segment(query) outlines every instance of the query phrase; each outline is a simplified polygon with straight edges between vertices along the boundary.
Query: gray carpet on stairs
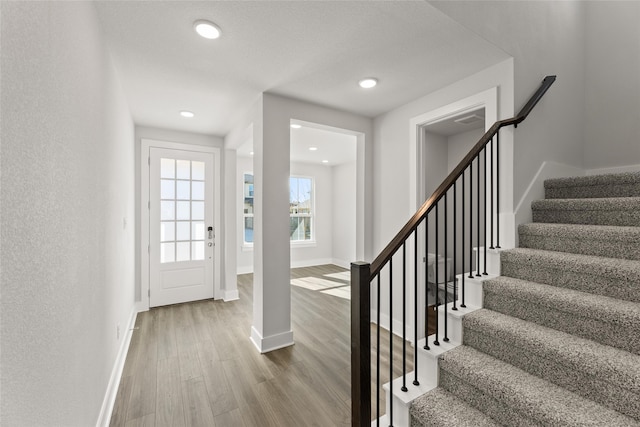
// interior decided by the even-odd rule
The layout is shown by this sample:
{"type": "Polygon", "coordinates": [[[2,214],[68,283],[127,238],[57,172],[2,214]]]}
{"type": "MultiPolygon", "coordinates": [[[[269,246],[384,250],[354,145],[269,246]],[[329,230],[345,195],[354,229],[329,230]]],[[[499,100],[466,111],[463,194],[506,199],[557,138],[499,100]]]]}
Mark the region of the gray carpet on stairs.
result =
{"type": "Polygon", "coordinates": [[[640,376],[640,355],[634,354],[550,328],[538,325],[490,310],[484,309],[466,316],[464,320],[465,344],[530,373],[624,414],[640,419],[640,384],[637,380],[640,376]]]}
{"type": "Polygon", "coordinates": [[[536,376],[530,374],[512,365],[465,345],[444,354],[440,362],[440,386],[503,425],[516,426],[546,425],[554,426],[638,426],[638,422],[633,419],[536,376]]]}
{"type": "Polygon", "coordinates": [[[640,197],[640,172],[631,172],[633,173],[609,174],[552,179],[545,181],[544,185],[545,189],[545,197],[549,199],[590,198],[621,197],[640,197]]]}
{"type": "Polygon", "coordinates": [[[609,345],[615,346],[640,355],[640,304],[559,287],[505,277],[500,277],[485,282],[483,287],[485,308],[563,331],[609,345]]]}
{"type": "Polygon", "coordinates": [[[608,257],[614,257],[633,260],[640,260],[640,227],[602,226],[575,224],[536,223],[519,225],[519,245],[523,248],[539,249],[543,250],[608,257]]]}
{"type": "Polygon", "coordinates": [[[473,408],[442,388],[437,388],[424,395],[421,399],[421,405],[415,405],[411,407],[410,413],[412,427],[430,427],[434,426],[445,427],[498,427],[500,425],[477,409],[473,408]]]}
{"type": "Polygon", "coordinates": [[[518,229],[521,248],[501,251],[501,277],[485,281],[483,288],[485,308],[467,315],[463,320],[463,345],[444,354],[439,361],[439,387],[413,402],[410,413],[412,426],[465,426],[469,425],[542,426],[640,426],[640,172],[547,180],[545,184],[546,199],[532,203],[534,223],[522,225],[518,229]],[[454,419],[442,414],[456,414],[454,419]]]}
{"type": "Polygon", "coordinates": [[[625,226],[640,226],[640,197],[629,197],[625,198],[572,199],[550,199],[534,201],[532,205],[533,222],[550,223],[581,224],[625,226]]]}
{"type": "Polygon", "coordinates": [[[517,248],[501,252],[501,274],[504,276],[592,293],[633,302],[640,302],[640,292],[638,292],[638,283],[640,283],[640,261],[627,260],[531,249],[517,248]]]}

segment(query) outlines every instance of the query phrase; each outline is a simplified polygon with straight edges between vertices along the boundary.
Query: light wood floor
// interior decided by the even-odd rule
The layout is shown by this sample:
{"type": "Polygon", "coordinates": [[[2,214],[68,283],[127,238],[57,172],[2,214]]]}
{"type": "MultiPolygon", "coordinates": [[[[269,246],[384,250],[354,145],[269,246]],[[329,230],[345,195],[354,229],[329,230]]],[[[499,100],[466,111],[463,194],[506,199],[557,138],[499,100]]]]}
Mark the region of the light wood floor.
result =
{"type": "MultiPolygon", "coordinates": [[[[291,270],[292,282],[300,284],[310,283],[308,287],[292,286],[292,323],[295,345],[287,348],[260,355],[249,339],[252,311],[252,275],[238,275],[239,301],[229,302],[208,300],[157,308],[139,314],[126,361],[111,420],[111,426],[279,426],[349,426],[351,413],[350,390],[350,335],[348,289],[348,272],[338,267],[331,265],[291,270]],[[333,289],[327,279],[336,282],[333,289]]],[[[381,384],[388,381],[389,362],[388,351],[388,333],[382,333],[381,384]]],[[[401,375],[401,339],[394,338],[394,374],[401,375]]],[[[412,348],[407,344],[407,352],[411,355],[412,348]]],[[[384,400],[379,411],[384,414],[384,400]]],[[[375,347],[375,335],[371,340],[375,347]]]]}

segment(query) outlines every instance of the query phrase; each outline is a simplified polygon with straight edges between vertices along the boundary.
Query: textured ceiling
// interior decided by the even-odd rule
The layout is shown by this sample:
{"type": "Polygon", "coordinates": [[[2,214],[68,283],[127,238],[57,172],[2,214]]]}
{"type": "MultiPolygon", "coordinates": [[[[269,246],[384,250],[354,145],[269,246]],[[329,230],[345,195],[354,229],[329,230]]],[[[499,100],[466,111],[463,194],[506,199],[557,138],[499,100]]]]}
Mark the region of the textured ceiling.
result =
{"type": "Polygon", "coordinates": [[[425,1],[202,1],[97,1],[95,5],[136,124],[224,136],[229,131],[237,117],[246,111],[262,92],[268,91],[371,117],[383,113],[507,58],[506,54],[464,28],[425,1]],[[224,33],[219,40],[207,40],[199,37],[192,29],[193,21],[206,18],[218,24],[224,33]],[[377,88],[367,91],[357,87],[357,80],[373,75],[381,80],[377,88]],[[197,113],[194,119],[183,119],[177,114],[183,108],[197,113]]]}

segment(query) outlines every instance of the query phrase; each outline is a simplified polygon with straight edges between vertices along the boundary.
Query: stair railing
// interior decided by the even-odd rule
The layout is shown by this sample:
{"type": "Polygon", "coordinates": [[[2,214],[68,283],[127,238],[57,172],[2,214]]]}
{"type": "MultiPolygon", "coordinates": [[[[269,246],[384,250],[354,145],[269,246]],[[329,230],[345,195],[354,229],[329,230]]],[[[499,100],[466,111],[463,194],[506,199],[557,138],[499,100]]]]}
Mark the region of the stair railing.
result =
{"type": "MultiPolygon", "coordinates": [[[[469,271],[469,278],[473,278],[473,262],[476,261],[476,277],[487,275],[487,223],[490,230],[490,249],[500,248],[499,212],[500,200],[500,174],[499,133],[502,128],[511,125],[515,127],[524,120],[553,83],[557,76],[546,76],[539,88],[515,117],[496,122],[483,136],[377,257],[372,263],[358,262],[351,263],[351,365],[352,387],[352,427],[371,426],[371,416],[380,423],[381,355],[381,282],[382,270],[386,268],[388,275],[388,319],[390,396],[393,396],[394,365],[393,356],[394,339],[393,324],[393,271],[394,257],[400,258],[402,273],[402,335],[402,392],[408,391],[406,382],[407,372],[406,331],[407,245],[413,235],[413,341],[414,345],[413,366],[414,374],[413,385],[418,386],[418,310],[424,310],[424,349],[429,351],[429,316],[427,312],[428,301],[429,235],[430,227],[435,233],[434,257],[435,297],[435,335],[431,344],[440,346],[440,332],[444,342],[449,341],[447,320],[448,294],[448,229],[453,229],[453,290],[451,310],[458,310],[458,287],[460,291],[460,307],[465,307],[465,271],[469,271]],[[371,363],[371,283],[375,283],[376,310],[375,333],[376,340],[375,387],[375,415],[371,411],[372,368],[371,363]],[[423,290],[418,288],[418,235],[421,230],[424,234],[425,257],[423,290]],[[455,278],[457,267],[457,234],[458,222],[461,226],[461,282],[459,287],[455,278]],[[440,274],[439,255],[444,255],[444,304],[440,304],[438,285],[440,274]],[[448,226],[448,193],[453,197],[453,227],[448,226]],[[418,291],[424,292],[425,307],[418,307],[418,291]],[[466,243],[465,224],[468,220],[468,249],[469,259],[465,259],[466,243]],[[468,195],[468,211],[465,205],[465,180],[469,182],[468,195]],[[438,310],[444,310],[443,325],[439,324],[438,310]],[[473,254],[474,230],[477,250],[477,261],[473,254]],[[473,188],[474,162],[476,174],[475,193],[473,188]],[[440,204],[444,210],[442,219],[438,218],[440,204]],[[481,246],[484,251],[484,262],[481,266],[481,246]],[[439,231],[443,229],[444,239],[439,239],[439,231]],[[461,199],[457,193],[458,184],[461,188],[461,199]],[[475,221],[473,207],[474,198],[476,202],[475,221]],[[487,150],[491,161],[487,166],[487,150]],[[490,178],[490,184],[487,188],[487,174],[490,178]],[[490,217],[488,222],[486,217],[488,210],[490,217]],[[483,223],[481,219],[483,211],[485,217],[483,223]],[[458,210],[458,200],[462,202],[458,210]]],[[[393,405],[391,402],[387,416],[388,425],[393,427],[393,405]]]]}

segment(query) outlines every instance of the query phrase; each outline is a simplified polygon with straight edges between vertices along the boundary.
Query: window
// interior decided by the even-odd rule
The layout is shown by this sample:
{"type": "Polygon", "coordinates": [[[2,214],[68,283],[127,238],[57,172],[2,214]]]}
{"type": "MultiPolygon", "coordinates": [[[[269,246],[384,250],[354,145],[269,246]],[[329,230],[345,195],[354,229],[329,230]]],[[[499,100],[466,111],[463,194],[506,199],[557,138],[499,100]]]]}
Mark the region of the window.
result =
{"type": "Polygon", "coordinates": [[[253,243],[254,216],[254,180],[252,174],[245,173],[244,176],[243,190],[244,198],[243,217],[244,225],[244,243],[253,243]]]}
{"type": "Polygon", "coordinates": [[[312,241],[312,234],[313,198],[313,182],[312,178],[294,177],[290,177],[290,241],[312,241]]]}
{"type": "MultiPolygon", "coordinates": [[[[306,177],[290,177],[290,241],[295,242],[308,242],[313,240],[313,179],[306,177]]],[[[244,244],[253,244],[254,204],[254,179],[253,175],[249,173],[244,173],[243,191],[244,205],[243,210],[244,232],[244,244]]]]}

